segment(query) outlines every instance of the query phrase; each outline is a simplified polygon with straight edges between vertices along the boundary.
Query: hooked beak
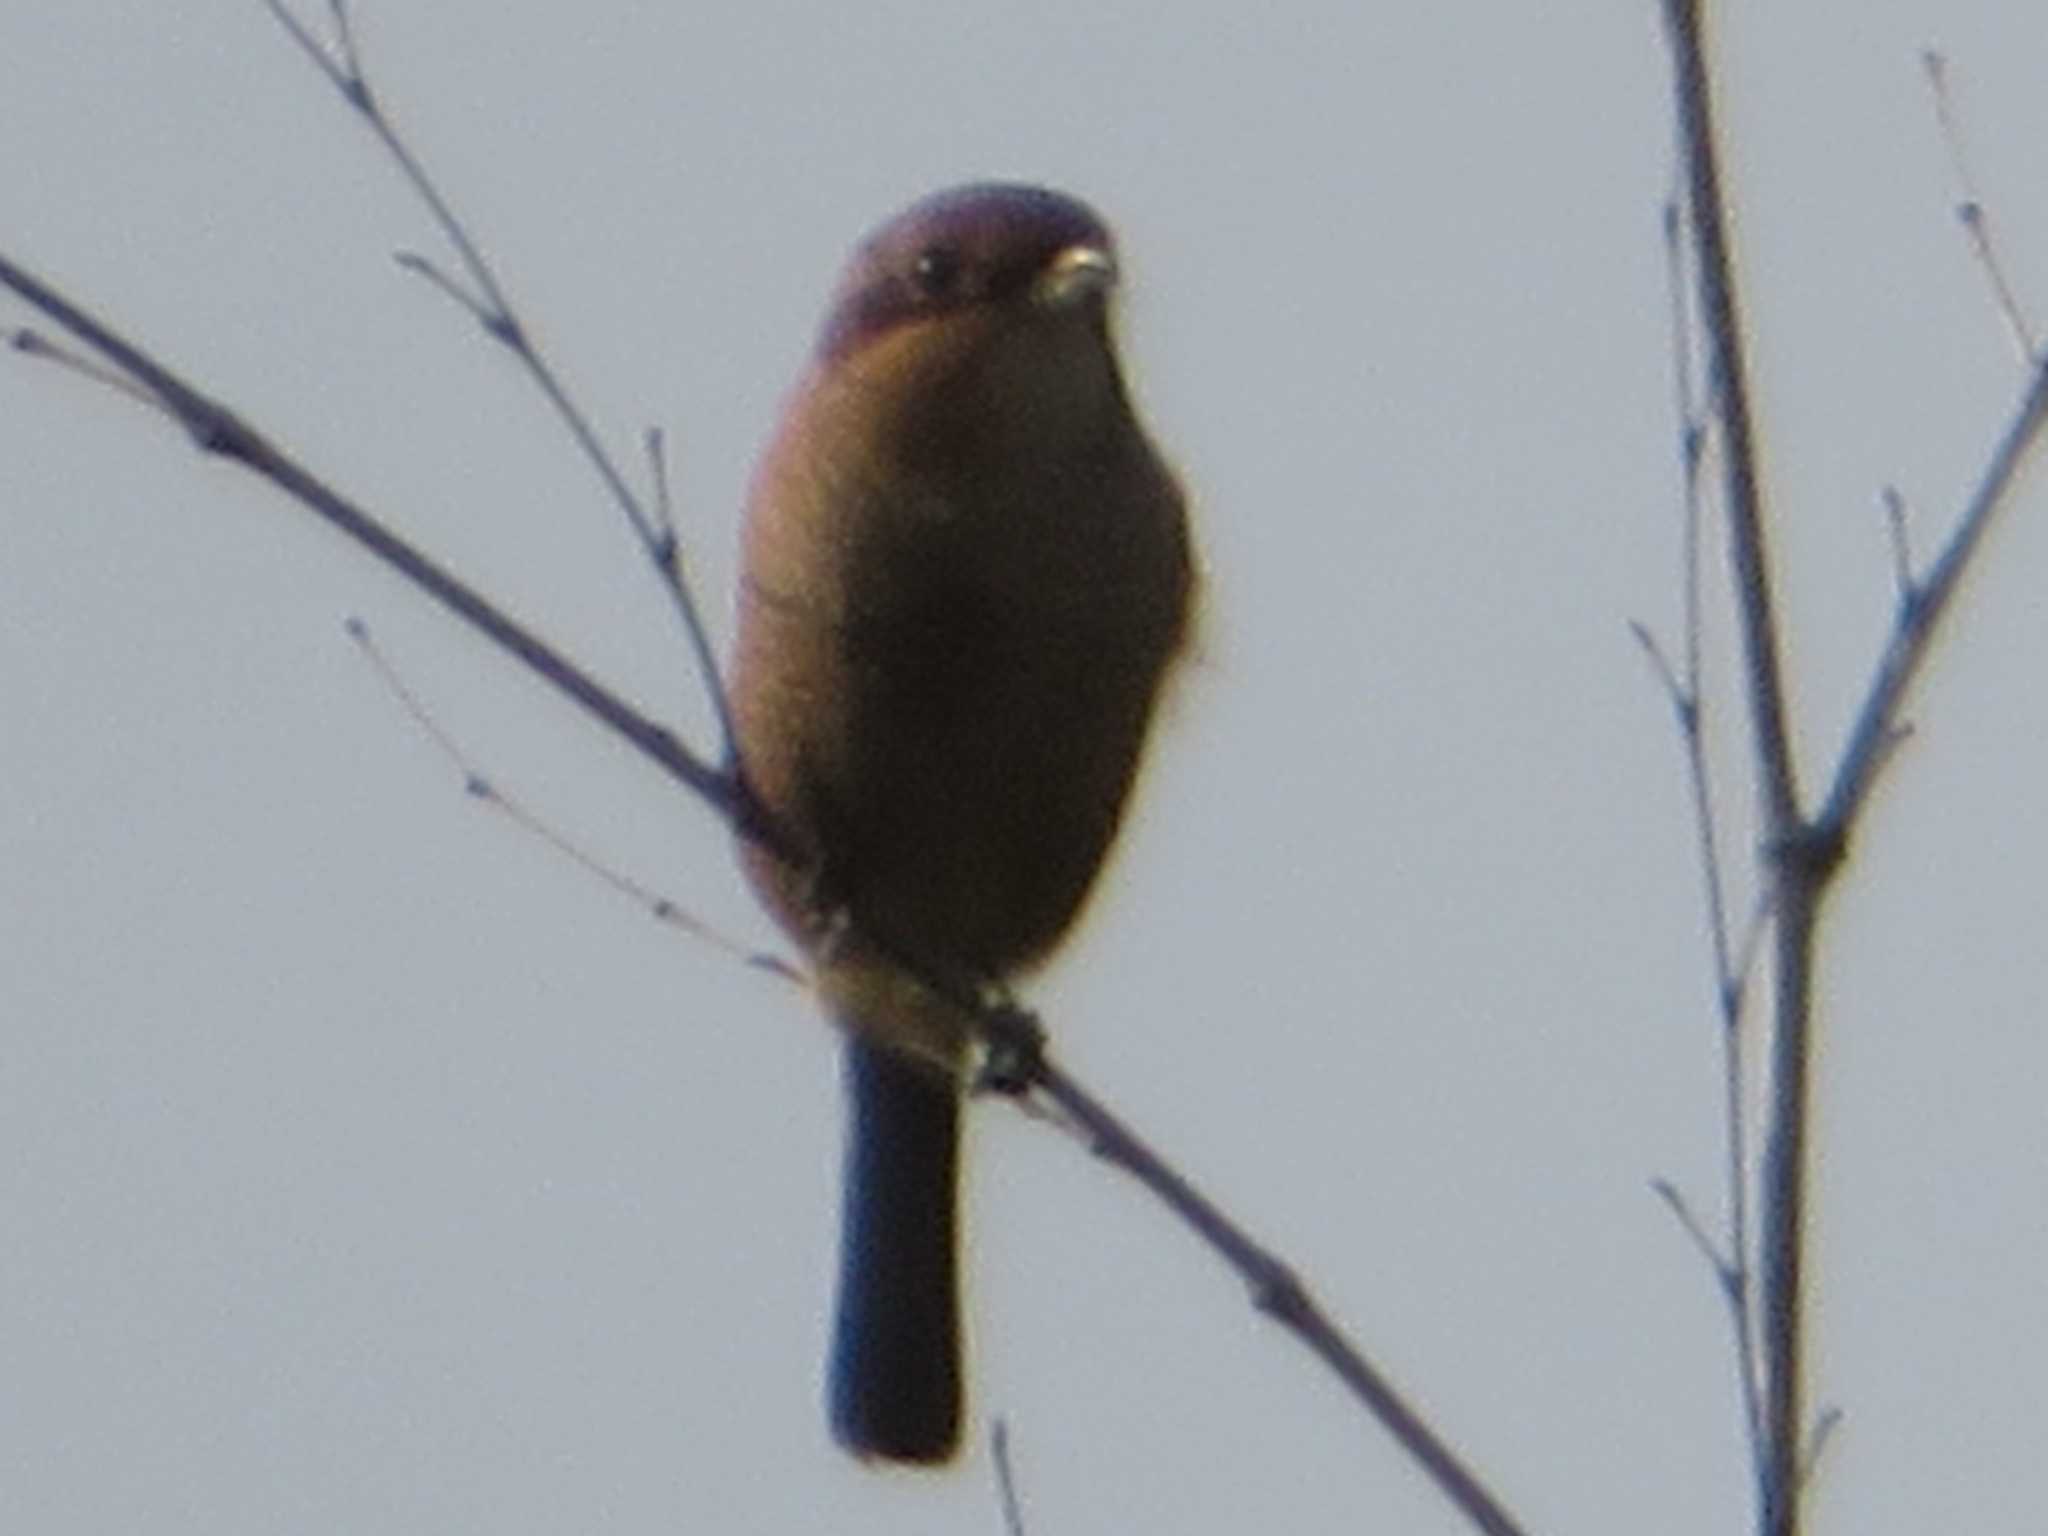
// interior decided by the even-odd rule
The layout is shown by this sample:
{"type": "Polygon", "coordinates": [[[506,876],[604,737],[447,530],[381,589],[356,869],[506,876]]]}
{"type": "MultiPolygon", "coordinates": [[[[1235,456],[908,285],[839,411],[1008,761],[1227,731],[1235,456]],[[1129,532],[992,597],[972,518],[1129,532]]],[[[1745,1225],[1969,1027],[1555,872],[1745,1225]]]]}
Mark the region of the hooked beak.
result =
{"type": "Polygon", "coordinates": [[[1105,294],[1115,286],[1118,274],[1114,255],[1105,246],[1085,243],[1066,247],[1055,254],[1034,284],[1033,295],[1037,302],[1050,308],[1068,308],[1090,298],[1105,294]]]}

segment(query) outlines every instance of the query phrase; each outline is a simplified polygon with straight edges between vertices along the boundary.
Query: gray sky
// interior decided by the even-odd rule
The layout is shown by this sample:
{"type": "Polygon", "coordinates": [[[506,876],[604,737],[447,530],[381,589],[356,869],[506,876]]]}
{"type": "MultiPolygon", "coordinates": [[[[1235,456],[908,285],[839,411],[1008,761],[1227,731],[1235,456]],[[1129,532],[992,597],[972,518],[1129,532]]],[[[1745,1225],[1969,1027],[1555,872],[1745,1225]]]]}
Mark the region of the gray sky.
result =
{"type": "MultiPolygon", "coordinates": [[[[651,420],[671,427],[691,550],[722,636],[740,489],[848,243],[912,195],[969,176],[1026,176],[1086,194],[1117,222],[1132,273],[1126,327],[1140,395],[1194,491],[1210,573],[1203,659],[1178,694],[1128,840],[1082,939],[1032,988],[1070,1065],[1287,1255],[1535,1530],[1729,1532],[1748,1518],[1728,1345],[1710,1278],[1645,1185],[1662,1174],[1718,1209],[1718,1067],[1679,752],[1624,621],[1673,626],[1677,506],[1658,207],[1667,179],[1666,68],[1652,6],[1157,6],[360,4],[362,39],[381,88],[618,452],[651,420]]],[[[798,997],[667,931],[472,803],[340,633],[360,613],[443,722],[498,780],[588,847],[751,943],[770,940],[708,815],[322,529],[109,393],[17,359],[0,376],[0,1527],[35,1532],[995,1531],[986,1450],[942,1478],[861,1472],[828,1445],[819,1404],[840,1134],[832,1048],[798,997]]],[[[651,707],[702,724],[684,648],[595,485],[514,369],[386,253],[434,238],[375,148],[254,3],[0,6],[0,244],[124,325],[651,707]]],[[[1996,537],[1827,918],[1822,974],[1815,1390],[1849,1414],[1818,1480],[1819,1530],[2031,1529],[2040,1423],[2044,961],[2033,889],[2048,854],[2041,647],[2048,508],[2035,493],[1996,537]]],[[[1892,593],[1876,493],[1896,482],[1931,550],[2019,391],[2019,371],[1961,241],[1915,53],[1950,51],[1980,176],[2026,300],[2048,303],[2041,28],[2007,0],[1730,7],[1722,53],[1804,773],[1821,781],[1879,644],[1892,593]]],[[[1453,1512],[1192,1241],[1066,1139],[993,1105],[974,1116],[970,1196],[973,1425],[1007,1415],[1034,1532],[1463,1529],[1453,1512]]],[[[1723,793],[1739,815],[1747,760],[1729,745],[1723,793]]]]}

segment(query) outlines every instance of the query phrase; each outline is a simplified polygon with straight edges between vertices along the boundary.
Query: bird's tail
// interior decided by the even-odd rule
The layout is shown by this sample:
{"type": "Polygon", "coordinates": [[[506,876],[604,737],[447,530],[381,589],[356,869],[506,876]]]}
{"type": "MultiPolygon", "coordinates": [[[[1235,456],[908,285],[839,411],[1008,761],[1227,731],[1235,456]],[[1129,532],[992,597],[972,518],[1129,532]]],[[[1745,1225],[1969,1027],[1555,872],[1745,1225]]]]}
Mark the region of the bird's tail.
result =
{"type": "Polygon", "coordinates": [[[932,1067],[850,1032],[844,1057],[850,1116],[842,1216],[841,1269],[829,1388],[831,1421],[836,1437],[854,1454],[917,1463],[943,1463],[957,1448],[963,1409],[956,1222],[960,1102],[957,1087],[932,1067]]]}

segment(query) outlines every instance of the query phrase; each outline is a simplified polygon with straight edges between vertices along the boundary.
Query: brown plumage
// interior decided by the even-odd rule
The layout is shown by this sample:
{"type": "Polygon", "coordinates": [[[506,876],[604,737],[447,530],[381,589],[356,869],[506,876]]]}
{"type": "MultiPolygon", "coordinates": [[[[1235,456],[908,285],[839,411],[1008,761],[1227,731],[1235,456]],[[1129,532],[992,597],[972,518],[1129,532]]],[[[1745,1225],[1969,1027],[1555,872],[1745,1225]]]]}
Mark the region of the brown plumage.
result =
{"type": "Polygon", "coordinates": [[[961,1410],[954,1216],[961,1023],[893,962],[912,954],[981,979],[1002,980],[1042,957],[1071,925],[1113,840],[1161,685],[1187,634],[1193,571],[1180,491],[1134,417],[1117,363],[1106,305],[1117,269],[1108,229],[1081,203],[1034,187],[977,184],[926,198],[871,234],[848,263],[814,357],[761,464],[750,496],[731,691],[743,765],[759,802],[810,855],[799,867],[747,846],[744,863],[766,904],[820,965],[821,991],[847,1027],[851,1131],[832,1395],[834,1431],[856,1453],[912,1461],[944,1461],[957,1445],[961,1410]]]}

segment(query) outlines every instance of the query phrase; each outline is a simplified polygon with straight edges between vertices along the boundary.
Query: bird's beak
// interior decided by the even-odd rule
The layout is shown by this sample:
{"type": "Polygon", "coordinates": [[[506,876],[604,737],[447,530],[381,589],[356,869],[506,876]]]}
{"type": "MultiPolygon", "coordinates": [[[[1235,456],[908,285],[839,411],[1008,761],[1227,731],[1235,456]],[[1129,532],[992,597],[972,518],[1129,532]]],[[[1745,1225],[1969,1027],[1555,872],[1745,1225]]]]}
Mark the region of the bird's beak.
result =
{"type": "Polygon", "coordinates": [[[1071,307],[1089,298],[1105,294],[1114,287],[1118,274],[1114,255],[1104,245],[1078,244],[1062,249],[1049,261],[1033,287],[1034,300],[1049,308],[1062,309],[1071,307]]]}

